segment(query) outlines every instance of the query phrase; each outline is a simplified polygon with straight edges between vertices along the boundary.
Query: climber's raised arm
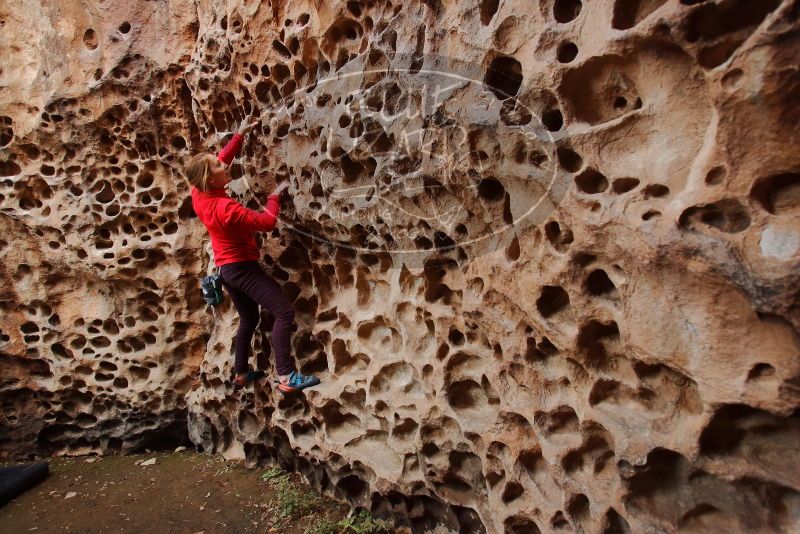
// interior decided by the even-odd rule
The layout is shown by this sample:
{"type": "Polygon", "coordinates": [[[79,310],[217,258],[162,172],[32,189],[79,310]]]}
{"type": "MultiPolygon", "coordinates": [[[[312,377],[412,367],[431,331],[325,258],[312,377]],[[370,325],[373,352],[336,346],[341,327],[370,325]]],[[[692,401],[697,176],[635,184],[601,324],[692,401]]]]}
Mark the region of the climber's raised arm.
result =
{"type": "Polygon", "coordinates": [[[258,124],[259,120],[255,120],[251,122],[252,117],[246,117],[241,123],[237,131],[217,156],[217,159],[226,166],[229,166],[240,151],[243,144],[244,136],[248,133],[258,124]]]}
{"type": "Polygon", "coordinates": [[[271,231],[276,225],[280,207],[279,198],[282,192],[288,188],[288,182],[284,182],[278,185],[268,197],[264,211],[255,211],[244,207],[234,200],[220,205],[220,217],[228,224],[241,231],[271,231]]]}

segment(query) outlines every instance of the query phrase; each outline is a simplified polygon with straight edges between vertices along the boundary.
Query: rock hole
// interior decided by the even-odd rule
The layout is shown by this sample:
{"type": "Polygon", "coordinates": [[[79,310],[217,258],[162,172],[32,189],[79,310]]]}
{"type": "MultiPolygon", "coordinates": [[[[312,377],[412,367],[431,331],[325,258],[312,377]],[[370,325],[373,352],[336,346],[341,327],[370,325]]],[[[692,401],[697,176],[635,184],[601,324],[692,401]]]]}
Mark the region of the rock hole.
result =
{"type": "Polygon", "coordinates": [[[771,365],[767,363],[758,363],[749,371],[747,379],[748,381],[774,377],[775,373],[775,368],[771,365]]]}
{"type": "Polygon", "coordinates": [[[586,495],[582,494],[577,494],[571,498],[567,508],[568,513],[576,523],[580,524],[589,519],[590,515],[590,504],[586,495]]]}
{"type": "Polygon", "coordinates": [[[622,194],[630,191],[634,189],[639,185],[640,181],[635,178],[625,177],[627,178],[619,178],[614,180],[612,184],[612,191],[616,194],[622,194]]]}
{"type": "Polygon", "coordinates": [[[128,380],[124,377],[116,377],[113,382],[113,386],[117,388],[123,389],[128,387],[128,380]]]}
{"type": "Polygon", "coordinates": [[[569,306],[569,297],[566,291],[561,286],[544,286],[539,297],[536,302],[537,308],[543,317],[547,318],[563,310],[569,306]]]}
{"type": "Polygon", "coordinates": [[[555,0],[553,7],[553,15],[557,22],[562,23],[567,23],[577,18],[581,11],[582,7],[582,2],[579,0],[555,0]]]}
{"type": "Polygon", "coordinates": [[[579,171],[583,164],[582,158],[574,151],[570,148],[566,147],[559,147],[556,152],[559,163],[567,172],[574,173],[579,171]]]}
{"type": "Polygon", "coordinates": [[[369,488],[368,484],[357,476],[355,475],[349,475],[339,480],[336,484],[336,487],[343,492],[348,499],[353,502],[357,502],[362,496],[366,494],[369,488]]]}
{"type": "Polygon", "coordinates": [[[605,341],[614,342],[619,341],[619,330],[616,322],[612,320],[606,323],[595,320],[591,320],[579,330],[577,342],[578,348],[585,352],[587,362],[595,368],[603,368],[607,364],[608,356],[606,348],[604,344],[605,341]]]}
{"type": "Polygon", "coordinates": [[[570,526],[562,511],[557,511],[551,519],[551,525],[553,529],[569,529],[570,526]]]}
{"type": "Polygon", "coordinates": [[[261,80],[257,83],[255,89],[256,98],[263,103],[271,103],[271,92],[274,87],[270,82],[261,80]]]}
{"type": "Polygon", "coordinates": [[[516,235],[509,245],[506,250],[506,258],[510,261],[515,261],[519,259],[521,251],[520,248],[519,240],[516,235]]]}
{"type": "Polygon", "coordinates": [[[147,380],[150,374],[150,370],[144,367],[132,366],[129,370],[133,378],[138,381],[143,381],[147,380]]]}
{"type": "Polygon", "coordinates": [[[731,198],[726,198],[713,203],[691,207],[685,210],[679,218],[679,226],[697,229],[701,226],[712,227],[724,233],[739,233],[750,227],[750,217],[746,209],[738,200],[731,198]]]}
{"type": "Polygon", "coordinates": [[[616,0],[614,7],[612,21],[612,28],[620,30],[625,30],[633,27],[643,20],[663,4],[667,0],[616,0]]]}
{"type": "Polygon", "coordinates": [[[511,481],[506,484],[503,492],[501,497],[504,504],[507,504],[521,497],[524,492],[523,486],[516,482],[511,481]]]}
{"type": "Polygon", "coordinates": [[[273,79],[279,84],[286,82],[290,78],[291,74],[289,67],[282,63],[278,63],[272,67],[271,74],[273,79]]]}
{"type": "Polygon", "coordinates": [[[706,184],[711,185],[719,185],[723,181],[727,174],[726,168],[722,166],[717,166],[709,170],[705,178],[706,184]]]}
{"type": "Polygon", "coordinates": [[[100,187],[98,191],[95,196],[96,200],[101,203],[109,203],[115,198],[115,194],[109,182],[105,180],[101,180],[98,184],[100,187]]]}
{"type": "Polygon", "coordinates": [[[647,221],[655,218],[660,217],[661,214],[662,213],[656,210],[647,210],[642,216],[642,220],[647,221]]]}
{"type": "Polygon", "coordinates": [[[540,534],[541,532],[536,523],[530,518],[520,515],[514,515],[506,519],[503,524],[504,526],[504,534],[540,534]]]}
{"type": "Polygon", "coordinates": [[[459,346],[464,344],[465,338],[464,334],[461,331],[454,327],[451,327],[449,332],[448,339],[451,345],[459,346]]]}
{"type": "Polygon", "coordinates": [[[749,432],[757,433],[759,428],[769,430],[772,425],[767,424],[769,420],[774,420],[773,416],[764,417],[765,413],[746,405],[738,404],[723,406],[716,412],[707,426],[702,432],[700,438],[700,449],[702,454],[711,455],[730,453],[738,448],[749,432]],[[759,425],[750,430],[749,428],[755,421],[759,421],[759,425]]]}
{"type": "Polygon", "coordinates": [[[561,63],[570,63],[577,57],[578,53],[578,48],[576,44],[569,41],[567,41],[560,44],[557,50],[557,60],[561,63]]]}
{"type": "Polygon", "coordinates": [[[544,227],[546,236],[548,240],[556,250],[562,252],[567,249],[569,245],[573,242],[574,238],[571,230],[567,229],[561,230],[559,223],[556,221],[550,221],[544,227]]]}
{"type": "Polygon", "coordinates": [[[766,211],[771,214],[782,215],[800,213],[800,173],[785,173],[761,178],[756,181],[750,192],[750,197],[766,211]]]}
{"type": "Polygon", "coordinates": [[[503,100],[516,95],[522,82],[522,70],[520,62],[512,57],[506,56],[500,56],[493,59],[485,75],[484,82],[488,89],[492,91],[498,99],[503,100]]]}
{"type": "MultiPolygon", "coordinates": [[[[7,146],[13,139],[14,133],[12,127],[2,127],[0,130],[0,147],[7,146]]],[[[34,159],[36,158],[31,158],[34,159]]]]}
{"type": "Polygon", "coordinates": [[[525,470],[530,477],[535,479],[538,472],[546,469],[546,462],[544,459],[540,450],[530,449],[522,450],[517,458],[518,462],[525,470]]]}
{"type": "Polygon", "coordinates": [[[739,85],[744,74],[741,68],[734,68],[729,71],[722,77],[721,82],[724,89],[728,91],[734,91],[739,85]]]}
{"type": "Polygon", "coordinates": [[[98,41],[96,33],[91,27],[85,31],[83,38],[84,45],[89,49],[92,50],[96,49],[98,45],[98,41]]]}
{"type": "MultiPolygon", "coordinates": [[[[486,529],[476,511],[472,509],[453,505],[451,507],[456,516],[458,523],[458,532],[467,532],[473,534],[486,534],[486,529]]],[[[473,493],[480,488],[470,489],[469,493],[473,493]]],[[[461,481],[452,477],[457,482],[461,481]]]]}
{"type": "Polygon", "coordinates": [[[449,404],[457,411],[463,411],[480,409],[489,404],[488,400],[484,391],[480,385],[472,380],[464,380],[451,383],[447,388],[446,394],[449,404]]]}
{"type": "Polygon", "coordinates": [[[487,178],[482,180],[478,185],[478,193],[481,198],[488,201],[497,201],[502,199],[505,194],[505,190],[502,184],[496,178],[487,178]]]}
{"type": "Polygon", "coordinates": [[[596,296],[603,295],[614,291],[616,287],[610,279],[605,271],[601,269],[596,269],[589,274],[586,281],[586,288],[589,293],[596,296]]]}
{"type": "Polygon", "coordinates": [[[618,513],[613,508],[609,508],[606,515],[602,533],[605,534],[630,534],[631,530],[627,521],[618,513]]]}
{"type": "Polygon", "coordinates": [[[482,0],[480,7],[480,15],[481,21],[483,25],[488,25],[496,13],[498,8],[499,0],[482,0]]]}
{"type": "Polygon", "coordinates": [[[667,186],[660,184],[652,184],[645,187],[643,191],[645,199],[654,198],[658,198],[663,197],[669,194],[670,190],[667,186]]]}
{"type": "Polygon", "coordinates": [[[639,96],[636,82],[637,74],[630,69],[629,65],[636,64],[637,60],[611,55],[591,58],[579,66],[564,73],[562,87],[562,95],[565,100],[571,103],[575,120],[595,124],[617,119],[634,110],[640,108],[642,104],[639,96]]]}
{"type": "Polygon", "coordinates": [[[712,41],[720,37],[760,24],[770,12],[776,9],[780,4],[782,0],[762,0],[758,2],[734,1],[715,3],[708,3],[692,13],[688,22],[686,37],[689,42],[696,42],[701,39],[712,41]]]}
{"type": "Polygon", "coordinates": [[[191,197],[186,197],[182,202],[180,207],[178,211],[179,219],[184,220],[194,218],[197,216],[193,208],[191,197]]]}
{"type": "Polygon", "coordinates": [[[0,161],[0,177],[7,177],[16,176],[21,173],[21,168],[13,161],[0,161]]]}
{"type": "Polygon", "coordinates": [[[548,131],[554,132],[558,131],[562,128],[563,124],[563,117],[561,111],[558,109],[550,109],[543,112],[541,119],[542,123],[548,131]]]}
{"type": "Polygon", "coordinates": [[[272,44],[273,49],[281,56],[286,59],[291,59],[292,55],[288,48],[282,43],[278,40],[274,40],[272,44]]]}
{"type": "Polygon", "coordinates": [[[596,194],[604,192],[608,187],[608,181],[604,175],[598,171],[592,168],[588,168],[584,171],[575,177],[575,183],[580,191],[587,194],[596,194]]]}
{"type": "Polygon", "coordinates": [[[129,33],[131,29],[131,25],[130,23],[126,21],[121,24],[118,29],[120,33],[125,34],[129,33]]]}
{"type": "Polygon", "coordinates": [[[178,135],[173,137],[171,142],[174,149],[179,150],[186,148],[187,144],[185,139],[182,136],[178,135]]]}

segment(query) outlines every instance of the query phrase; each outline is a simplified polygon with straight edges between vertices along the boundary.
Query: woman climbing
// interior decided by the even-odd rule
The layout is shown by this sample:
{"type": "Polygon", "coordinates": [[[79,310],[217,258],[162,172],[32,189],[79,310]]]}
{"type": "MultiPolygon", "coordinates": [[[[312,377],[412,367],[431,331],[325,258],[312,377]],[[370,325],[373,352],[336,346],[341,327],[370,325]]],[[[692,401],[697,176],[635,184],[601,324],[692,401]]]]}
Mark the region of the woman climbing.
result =
{"type": "Polygon", "coordinates": [[[279,211],[279,197],[288,187],[288,181],[278,185],[268,197],[265,211],[258,212],[246,208],[228,196],[224,187],[232,180],[227,169],[242,147],[244,136],[258,123],[244,119],[237,132],[216,157],[210,154],[200,154],[193,157],[185,167],[185,174],[192,187],[191,193],[194,210],[210,235],[215,262],[219,266],[223,285],[227,290],[238,312],[240,320],[235,342],[234,388],[241,388],[264,376],[263,370],[248,371],[248,358],[251,339],[259,320],[259,305],[267,309],[274,319],[272,342],[275,355],[278,387],[282,393],[293,393],[318,384],[318,378],[297,372],[290,351],[291,330],[294,322],[294,310],[276,282],[263,271],[258,261],[260,255],[254,233],[270,231],[275,227],[279,211]]]}

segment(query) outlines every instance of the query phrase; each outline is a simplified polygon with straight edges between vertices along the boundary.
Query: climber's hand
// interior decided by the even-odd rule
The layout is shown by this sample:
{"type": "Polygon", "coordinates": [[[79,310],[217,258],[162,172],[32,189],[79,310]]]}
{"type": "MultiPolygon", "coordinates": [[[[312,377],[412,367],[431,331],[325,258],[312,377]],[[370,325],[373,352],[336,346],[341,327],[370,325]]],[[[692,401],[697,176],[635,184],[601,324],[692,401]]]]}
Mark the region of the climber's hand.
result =
{"type": "Polygon", "coordinates": [[[276,186],[276,187],[270,195],[270,196],[275,195],[276,195],[280,196],[283,191],[287,190],[289,186],[289,182],[287,181],[276,186]]]}
{"type": "Polygon", "coordinates": [[[238,133],[241,135],[245,135],[251,131],[255,126],[259,124],[260,120],[261,119],[255,118],[255,111],[252,115],[243,119],[241,124],[238,129],[238,133]]]}

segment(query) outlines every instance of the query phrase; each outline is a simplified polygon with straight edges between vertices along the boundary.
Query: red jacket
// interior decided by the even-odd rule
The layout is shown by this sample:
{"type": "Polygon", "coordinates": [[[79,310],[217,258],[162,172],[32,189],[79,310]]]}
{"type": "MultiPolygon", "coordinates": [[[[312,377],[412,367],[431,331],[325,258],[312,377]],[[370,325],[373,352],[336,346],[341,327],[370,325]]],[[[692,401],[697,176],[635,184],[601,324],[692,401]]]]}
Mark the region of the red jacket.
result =
{"type": "MultiPolygon", "coordinates": [[[[215,262],[217,266],[241,261],[258,260],[260,256],[254,232],[272,230],[275,226],[279,210],[279,200],[277,195],[269,195],[265,211],[257,212],[246,208],[228,196],[224,188],[213,189],[203,192],[192,186],[191,190],[193,209],[208,231],[211,239],[215,262]]],[[[235,134],[218,155],[218,160],[229,165],[242,147],[242,135],[235,134]]]]}

